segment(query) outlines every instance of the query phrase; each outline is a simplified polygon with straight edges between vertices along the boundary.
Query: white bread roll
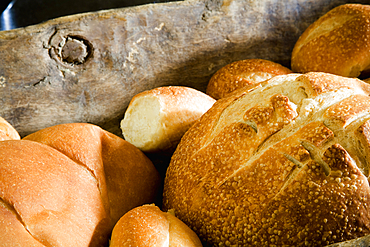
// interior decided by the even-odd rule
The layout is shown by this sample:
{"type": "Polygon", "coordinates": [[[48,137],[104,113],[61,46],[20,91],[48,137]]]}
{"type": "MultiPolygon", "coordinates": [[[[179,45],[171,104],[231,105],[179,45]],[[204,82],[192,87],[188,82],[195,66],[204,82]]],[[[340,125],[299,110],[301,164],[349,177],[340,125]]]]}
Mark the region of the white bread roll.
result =
{"type": "Polygon", "coordinates": [[[162,212],[157,206],[151,205],[144,205],[133,209],[124,215],[117,223],[113,230],[110,245],[110,247],[145,247],[149,246],[154,247],[201,247],[202,245],[196,234],[187,226],[170,212],[162,212]]]}
{"type": "Polygon", "coordinates": [[[5,118],[0,117],[0,141],[5,140],[18,140],[20,139],[20,135],[19,134],[11,124],[4,119],[5,118]]]}
{"type": "Polygon", "coordinates": [[[216,72],[211,78],[207,86],[206,93],[217,100],[226,96],[232,92],[243,87],[258,83],[266,80],[278,75],[288,74],[293,72],[291,70],[277,63],[268,60],[260,59],[247,59],[233,62],[223,67],[216,72]]]}
{"type": "Polygon", "coordinates": [[[370,189],[368,180],[370,163],[370,85],[359,80],[322,73],[308,73],[303,75],[295,74],[277,76],[247,91],[243,89],[236,92],[229,97],[218,100],[206,114],[186,132],[173,155],[166,174],[164,190],[164,210],[172,208],[176,211],[176,216],[196,232],[202,241],[210,245],[239,246],[322,246],[355,238],[370,234],[370,189]]]}
{"type": "Polygon", "coordinates": [[[139,150],[131,144],[95,125],[78,123],[59,125],[44,129],[30,135],[21,140],[0,141],[0,246],[12,247],[19,246],[107,246],[110,234],[116,222],[128,211],[144,203],[151,203],[155,201],[159,184],[159,175],[150,160],[139,150]]]}
{"type": "Polygon", "coordinates": [[[148,152],[154,152],[174,149],[187,129],[214,104],[215,100],[202,92],[188,87],[178,86],[169,86],[167,87],[161,87],[139,93],[132,98],[121,123],[122,132],[125,139],[143,151],[148,152]]]}
{"type": "Polygon", "coordinates": [[[370,66],[370,51],[369,47],[370,37],[370,6],[358,4],[346,4],[337,7],[328,12],[307,28],[297,41],[292,52],[291,66],[293,71],[303,73],[315,71],[318,72],[325,72],[348,77],[358,77],[363,72],[369,72],[370,66]]]}

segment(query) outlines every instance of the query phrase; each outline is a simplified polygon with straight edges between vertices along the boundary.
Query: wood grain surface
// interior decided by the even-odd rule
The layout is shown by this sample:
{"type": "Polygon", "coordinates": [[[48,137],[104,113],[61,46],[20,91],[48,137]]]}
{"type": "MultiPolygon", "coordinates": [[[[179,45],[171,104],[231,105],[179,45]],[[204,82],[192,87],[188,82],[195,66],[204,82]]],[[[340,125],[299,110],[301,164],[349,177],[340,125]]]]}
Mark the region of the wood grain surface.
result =
{"type": "Polygon", "coordinates": [[[328,247],[369,247],[370,245],[370,235],[366,235],[366,236],[359,238],[343,242],[337,243],[327,246],[328,247]]]}
{"type": "Polygon", "coordinates": [[[209,79],[216,70],[233,61],[250,58],[269,59],[289,67],[291,51],[300,34],[314,21],[332,8],[349,1],[339,0],[324,0],[320,1],[302,0],[196,0],[154,4],[67,16],[24,28],[0,32],[0,96],[1,102],[0,115],[12,124],[22,136],[52,125],[71,122],[90,122],[121,136],[119,124],[131,98],[141,91],[164,85],[185,85],[204,91],[209,79]]]}

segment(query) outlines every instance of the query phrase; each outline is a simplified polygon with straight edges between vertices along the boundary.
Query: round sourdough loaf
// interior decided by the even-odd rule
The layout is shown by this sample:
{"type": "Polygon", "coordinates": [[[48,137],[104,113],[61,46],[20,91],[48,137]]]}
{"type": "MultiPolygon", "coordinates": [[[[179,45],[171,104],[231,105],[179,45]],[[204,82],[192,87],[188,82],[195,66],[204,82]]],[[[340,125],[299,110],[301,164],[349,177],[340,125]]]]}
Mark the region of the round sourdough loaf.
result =
{"type": "Polygon", "coordinates": [[[6,140],[0,142],[0,246],[90,246],[107,246],[112,229],[121,216],[133,208],[146,203],[151,203],[155,201],[159,180],[159,175],[150,160],[139,150],[131,144],[97,126],[90,124],[77,123],[59,125],[43,129],[20,140],[6,140]]]}
{"type": "Polygon", "coordinates": [[[288,74],[293,72],[291,70],[277,63],[268,60],[260,59],[247,59],[233,62],[223,67],[216,72],[211,78],[207,86],[206,93],[217,100],[226,96],[232,92],[243,87],[258,83],[266,80],[278,75],[288,74]]]}
{"type": "Polygon", "coordinates": [[[306,29],[295,44],[292,54],[291,65],[293,71],[303,73],[315,71],[325,72],[348,77],[358,77],[362,72],[366,73],[370,72],[370,51],[369,47],[370,43],[370,5],[352,4],[344,4],[333,9],[324,15],[306,29]]]}
{"type": "Polygon", "coordinates": [[[139,207],[132,209],[121,218],[116,225],[113,230],[110,245],[110,247],[170,247],[203,247],[197,235],[186,225],[176,217],[173,214],[173,212],[164,212],[154,205],[144,205],[139,207]]]}
{"type": "Polygon", "coordinates": [[[185,133],[174,154],[166,174],[164,190],[164,210],[175,209],[177,217],[193,229],[207,246],[321,246],[362,236],[370,233],[370,190],[368,181],[370,157],[370,85],[360,80],[342,77],[324,73],[314,72],[305,74],[293,74],[278,76],[257,85],[252,88],[239,90],[228,97],[218,100],[210,110],[185,133]]]}

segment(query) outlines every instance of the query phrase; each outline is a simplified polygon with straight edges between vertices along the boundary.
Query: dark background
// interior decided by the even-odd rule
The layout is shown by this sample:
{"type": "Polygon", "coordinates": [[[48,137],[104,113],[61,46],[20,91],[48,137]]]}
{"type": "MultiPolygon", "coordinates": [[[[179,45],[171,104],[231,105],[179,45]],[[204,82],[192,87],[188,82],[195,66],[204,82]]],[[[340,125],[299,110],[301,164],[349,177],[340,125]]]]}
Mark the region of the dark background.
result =
{"type": "Polygon", "coordinates": [[[7,30],[37,24],[47,20],[63,16],[87,12],[126,7],[146,4],[151,3],[172,2],[175,0],[0,0],[0,30],[7,30]]]}

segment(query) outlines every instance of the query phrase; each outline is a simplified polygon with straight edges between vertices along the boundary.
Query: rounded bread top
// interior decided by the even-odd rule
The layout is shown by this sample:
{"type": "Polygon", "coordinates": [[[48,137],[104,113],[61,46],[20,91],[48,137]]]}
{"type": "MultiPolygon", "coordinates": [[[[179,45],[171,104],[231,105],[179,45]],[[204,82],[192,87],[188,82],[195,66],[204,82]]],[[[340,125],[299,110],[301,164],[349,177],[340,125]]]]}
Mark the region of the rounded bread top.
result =
{"type": "Polygon", "coordinates": [[[358,77],[363,72],[369,70],[370,62],[369,41],[370,43],[370,6],[358,4],[344,4],[333,9],[324,15],[306,29],[295,44],[292,54],[291,65],[292,71],[301,73],[312,72],[325,72],[348,77],[358,77]]]}
{"type": "Polygon", "coordinates": [[[246,59],[244,60],[236,61],[226,65],[217,71],[211,78],[207,86],[206,93],[215,99],[219,99],[224,97],[236,90],[246,86],[249,86],[266,80],[278,75],[288,74],[293,72],[291,70],[277,63],[268,60],[262,59],[246,59]]]}
{"type": "Polygon", "coordinates": [[[228,97],[217,101],[213,107],[185,134],[173,156],[166,175],[164,191],[164,209],[174,209],[178,217],[192,228],[204,242],[214,244],[260,246],[262,242],[266,245],[296,245],[306,244],[313,246],[330,244],[369,234],[370,230],[369,211],[366,206],[370,204],[369,171],[370,140],[368,132],[370,128],[370,85],[360,80],[348,78],[317,72],[303,74],[293,74],[277,76],[252,88],[239,90],[228,97]]]}
{"type": "Polygon", "coordinates": [[[6,245],[15,243],[25,246],[37,246],[41,244],[48,246],[102,246],[108,244],[110,234],[115,224],[123,214],[135,207],[147,203],[151,203],[156,199],[160,180],[159,175],[151,161],[138,149],[126,141],[106,131],[95,125],[84,123],[71,123],[58,125],[43,129],[25,137],[21,140],[8,140],[0,141],[0,209],[1,213],[0,228],[5,230],[0,232],[0,238],[6,245]]]}

